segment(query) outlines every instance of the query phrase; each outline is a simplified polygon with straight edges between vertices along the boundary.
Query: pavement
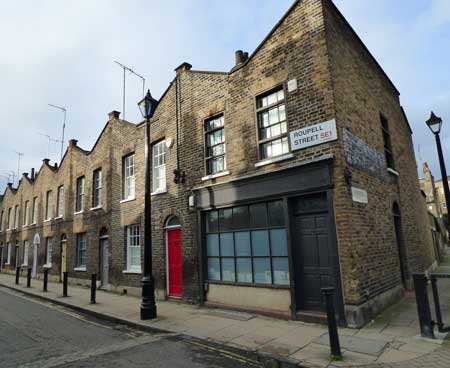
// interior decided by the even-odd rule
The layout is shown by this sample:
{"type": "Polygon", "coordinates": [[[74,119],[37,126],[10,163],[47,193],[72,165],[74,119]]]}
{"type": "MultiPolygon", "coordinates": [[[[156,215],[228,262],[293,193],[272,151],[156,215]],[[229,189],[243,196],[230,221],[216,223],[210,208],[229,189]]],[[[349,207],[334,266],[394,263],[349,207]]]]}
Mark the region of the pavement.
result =
{"type": "MultiPolygon", "coordinates": [[[[47,293],[42,293],[42,281],[32,280],[31,288],[25,288],[26,280],[22,278],[19,285],[15,285],[13,275],[0,274],[0,285],[102,318],[115,322],[150,331],[170,332],[199,339],[206,342],[255,354],[259,359],[276,358],[285,366],[318,367],[349,367],[353,366],[411,368],[417,367],[444,368],[450,367],[450,342],[443,336],[434,340],[421,338],[414,295],[409,293],[395,305],[386,310],[370,323],[361,329],[339,328],[339,334],[343,356],[343,360],[333,360],[330,356],[327,327],[322,325],[277,319],[251,314],[197,306],[171,301],[157,301],[158,318],[150,321],[141,321],[139,313],[140,307],[140,299],[132,296],[121,295],[103,291],[97,291],[97,304],[90,304],[90,288],[69,285],[69,297],[62,298],[62,284],[49,283],[47,293]]],[[[438,280],[444,322],[450,322],[450,279],[438,280]]],[[[438,272],[450,272],[450,263],[444,263],[438,272]]]]}

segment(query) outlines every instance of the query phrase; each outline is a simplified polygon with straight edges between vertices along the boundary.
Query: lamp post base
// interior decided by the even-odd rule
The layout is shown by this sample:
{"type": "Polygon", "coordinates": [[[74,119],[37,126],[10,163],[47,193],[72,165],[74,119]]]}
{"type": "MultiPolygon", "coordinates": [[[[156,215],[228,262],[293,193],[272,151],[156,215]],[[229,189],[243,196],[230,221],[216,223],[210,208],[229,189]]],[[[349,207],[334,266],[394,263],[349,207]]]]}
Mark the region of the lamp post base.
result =
{"type": "Polygon", "coordinates": [[[154,288],[154,283],[153,278],[150,274],[149,276],[144,276],[142,280],[142,300],[141,309],[140,314],[141,312],[141,320],[153,319],[157,317],[157,310],[155,301],[154,288]]]}

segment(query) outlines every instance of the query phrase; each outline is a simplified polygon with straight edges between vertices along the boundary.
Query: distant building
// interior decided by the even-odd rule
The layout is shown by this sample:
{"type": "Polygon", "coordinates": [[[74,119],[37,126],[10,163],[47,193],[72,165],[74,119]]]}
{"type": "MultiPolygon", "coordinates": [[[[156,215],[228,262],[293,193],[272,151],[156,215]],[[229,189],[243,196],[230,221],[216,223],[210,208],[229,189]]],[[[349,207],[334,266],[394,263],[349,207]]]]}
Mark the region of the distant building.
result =
{"type": "MultiPolygon", "coordinates": [[[[440,204],[442,208],[442,212],[444,215],[448,215],[448,211],[446,203],[443,185],[443,181],[444,180],[440,179],[435,182],[435,184],[440,204]]],[[[450,186],[450,175],[447,179],[450,186]]]]}

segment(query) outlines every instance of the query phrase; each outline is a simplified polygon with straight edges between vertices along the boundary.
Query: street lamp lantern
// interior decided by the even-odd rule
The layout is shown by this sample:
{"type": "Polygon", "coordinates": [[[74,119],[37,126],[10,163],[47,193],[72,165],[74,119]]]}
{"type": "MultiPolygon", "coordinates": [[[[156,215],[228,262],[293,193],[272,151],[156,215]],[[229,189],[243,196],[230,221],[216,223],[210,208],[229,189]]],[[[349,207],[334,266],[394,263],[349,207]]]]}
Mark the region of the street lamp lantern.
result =
{"type": "Polygon", "coordinates": [[[142,300],[140,314],[142,320],[153,319],[157,317],[157,310],[155,300],[155,287],[152,272],[152,240],[151,217],[151,201],[150,178],[151,167],[150,132],[150,120],[154,113],[159,102],[151,96],[150,89],[147,94],[138,104],[141,113],[145,120],[145,188],[144,211],[144,253],[142,287],[142,300]]]}
{"type": "Polygon", "coordinates": [[[432,110],[430,118],[425,122],[433,133],[434,134],[439,134],[441,129],[442,124],[442,120],[441,118],[436,116],[432,110]]]}

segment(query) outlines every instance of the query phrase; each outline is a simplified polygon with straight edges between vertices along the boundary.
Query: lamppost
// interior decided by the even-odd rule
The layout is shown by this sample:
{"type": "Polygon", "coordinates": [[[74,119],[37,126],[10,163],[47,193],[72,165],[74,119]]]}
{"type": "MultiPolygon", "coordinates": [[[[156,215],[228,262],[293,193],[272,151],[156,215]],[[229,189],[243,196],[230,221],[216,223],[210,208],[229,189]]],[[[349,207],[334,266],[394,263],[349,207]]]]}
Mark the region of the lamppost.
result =
{"type": "Polygon", "coordinates": [[[151,220],[151,201],[150,178],[151,165],[150,142],[150,120],[155,111],[158,101],[152,98],[150,91],[148,90],[147,94],[138,104],[140,110],[142,115],[145,120],[145,197],[144,220],[144,261],[142,283],[142,293],[141,316],[141,320],[146,320],[156,318],[157,314],[157,310],[155,302],[155,292],[154,281],[152,273],[152,243],[151,220]]]}
{"type": "Polygon", "coordinates": [[[426,123],[432,132],[435,136],[438,154],[443,184],[444,193],[446,202],[446,206],[449,214],[450,208],[450,193],[447,174],[441,145],[440,136],[440,132],[442,124],[442,118],[438,117],[431,111],[431,116],[426,122],[426,123]]]}

